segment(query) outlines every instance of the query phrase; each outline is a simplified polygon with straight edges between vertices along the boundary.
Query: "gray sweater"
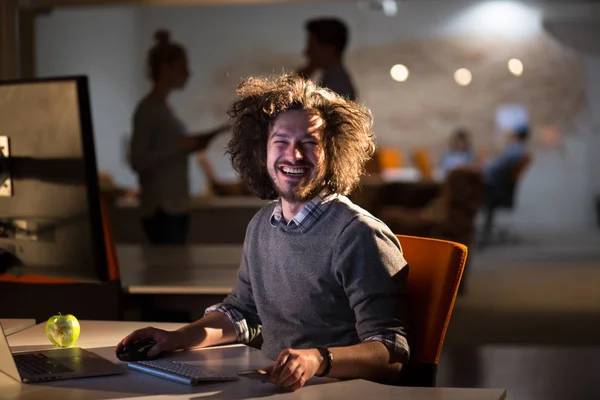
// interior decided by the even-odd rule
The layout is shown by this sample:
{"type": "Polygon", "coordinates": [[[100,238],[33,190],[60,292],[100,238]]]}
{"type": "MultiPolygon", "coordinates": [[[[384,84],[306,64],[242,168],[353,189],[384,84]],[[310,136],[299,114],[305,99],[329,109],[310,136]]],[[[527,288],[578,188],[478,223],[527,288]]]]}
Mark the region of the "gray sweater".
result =
{"type": "Polygon", "coordinates": [[[274,360],[284,348],[312,348],[318,345],[333,346],[346,346],[356,344],[375,335],[395,333],[406,338],[407,330],[407,296],[406,283],[408,268],[397,239],[386,225],[342,196],[338,196],[323,216],[304,233],[292,226],[281,223],[274,227],[269,220],[276,203],[270,204],[259,211],[248,225],[237,283],[232,293],[224,300],[225,304],[235,307],[244,315],[250,331],[250,341],[262,329],[264,354],[274,360]]]}

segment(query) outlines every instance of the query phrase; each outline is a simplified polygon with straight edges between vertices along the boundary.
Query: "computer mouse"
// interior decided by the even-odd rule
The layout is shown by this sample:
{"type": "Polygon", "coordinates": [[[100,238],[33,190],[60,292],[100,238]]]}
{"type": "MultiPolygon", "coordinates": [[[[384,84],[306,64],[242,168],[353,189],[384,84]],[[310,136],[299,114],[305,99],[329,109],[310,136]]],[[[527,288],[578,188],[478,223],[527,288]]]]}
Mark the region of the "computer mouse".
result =
{"type": "Polygon", "coordinates": [[[147,353],[156,343],[155,341],[146,339],[141,339],[128,344],[124,346],[121,350],[117,352],[117,358],[122,361],[129,362],[142,361],[153,360],[159,356],[148,357],[147,353]]]}

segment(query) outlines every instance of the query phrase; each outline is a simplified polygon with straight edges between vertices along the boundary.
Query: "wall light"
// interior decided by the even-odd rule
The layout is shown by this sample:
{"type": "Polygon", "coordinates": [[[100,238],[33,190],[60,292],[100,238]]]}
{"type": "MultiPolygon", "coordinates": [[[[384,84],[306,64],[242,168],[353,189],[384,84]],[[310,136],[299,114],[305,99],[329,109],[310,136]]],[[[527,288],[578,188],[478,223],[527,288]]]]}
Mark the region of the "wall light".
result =
{"type": "Polygon", "coordinates": [[[523,68],[523,64],[519,59],[513,58],[508,61],[508,68],[511,73],[516,76],[521,76],[523,72],[524,66],[523,68]]]}
{"type": "Polygon", "coordinates": [[[442,31],[447,32],[468,32],[474,34],[499,34],[512,37],[525,37],[537,34],[543,30],[542,25],[542,13],[539,6],[530,5],[523,1],[513,0],[495,0],[489,1],[468,2],[452,17],[447,20],[442,27],[442,31]]]}
{"type": "Polygon", "coordinates": [[[385,16],[392,17],[396,16],[398,12],[398,7],[397,0],[359,0],[357,3],[359,10],[364,11],[372,11],[377,13],[382,12],[385,16]]]}
{"type": "Polygon", "coordinates": [[[461,68],[456,71],[454,75],[454,78],[457,84],[461,86],[465,86],[469,85],[472,81],[472,76],[471,72],[467,69],[465,68],[461,68]]]}
{"type": "Polygon", "coordinates": [[[401,64],[395,64],[390,70],[390,74],[393,80],[397,81],[398,82],[405,82],[409,75],[409,71],[407,67],[401,64]]]}

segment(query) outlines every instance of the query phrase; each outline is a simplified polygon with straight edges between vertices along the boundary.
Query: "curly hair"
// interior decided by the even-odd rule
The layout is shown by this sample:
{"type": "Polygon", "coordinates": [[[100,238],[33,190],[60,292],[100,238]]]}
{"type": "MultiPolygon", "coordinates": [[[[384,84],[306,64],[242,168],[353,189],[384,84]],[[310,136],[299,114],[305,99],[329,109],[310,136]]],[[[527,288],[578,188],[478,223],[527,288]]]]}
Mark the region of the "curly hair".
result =
{"type": "Polygon", "coordinates": [[[331,192],[347,195],[356,187],[364,170],[365,164],[373,154],[375,149],[374,136],[372,132],[373,120],[370,110],[361,104],[347,100],[327,89],[319,87],[311,81],[292,74],[286,74],[272,78],[262,78],[252,77],[244,80],[237,88],[239,99],[233,103],[228,112],[233,121],[233,136],[228,145],[227,153],[231,156],[232,165],[248,188],[262,199],[275,199],[279,196],[267,169],[267,145],[269,130],[277,115],[290,109],[314,112],[323,120],[322,142],[324,146],[326,167],[325,172],[325,185],[331,192]]]}

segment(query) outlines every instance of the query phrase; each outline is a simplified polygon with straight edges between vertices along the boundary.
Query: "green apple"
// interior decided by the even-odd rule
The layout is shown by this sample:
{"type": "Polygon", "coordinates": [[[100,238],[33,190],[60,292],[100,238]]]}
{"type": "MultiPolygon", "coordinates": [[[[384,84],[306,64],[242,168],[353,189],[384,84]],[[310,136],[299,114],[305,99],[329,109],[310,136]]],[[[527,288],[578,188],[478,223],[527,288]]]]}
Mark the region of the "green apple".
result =
{"type": "Polygon", "coordinates": [[[45,330],[47,336],[54,345],[61,347],[69,347],[76,343],[80,334],[80,324],[76,317],[70,314],[66,315],[63,315],[59,313],[59,315],[55,315],[49,318],[46,324],[45,330]]]}

